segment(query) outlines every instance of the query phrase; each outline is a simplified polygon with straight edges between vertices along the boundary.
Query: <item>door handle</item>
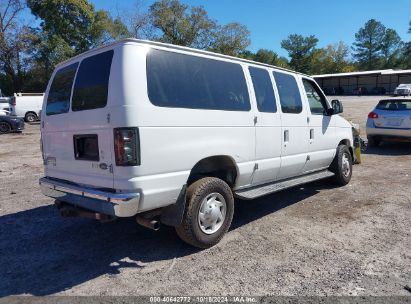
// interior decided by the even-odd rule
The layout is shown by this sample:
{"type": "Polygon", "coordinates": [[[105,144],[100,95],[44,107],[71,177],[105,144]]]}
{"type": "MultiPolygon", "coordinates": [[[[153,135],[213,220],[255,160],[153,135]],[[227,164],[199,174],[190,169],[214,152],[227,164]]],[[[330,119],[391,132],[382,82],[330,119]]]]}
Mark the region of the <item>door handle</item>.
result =
{"type": "Polygon", "coordinates": [[[289,142],[289,130],[284,130],[284,143],[285,143],[289,142]]]}
{"type": "Polygon", "coordinates": [[[314,129],[310,129],[310,138],[311,140],[314,139],[314,129]]]}

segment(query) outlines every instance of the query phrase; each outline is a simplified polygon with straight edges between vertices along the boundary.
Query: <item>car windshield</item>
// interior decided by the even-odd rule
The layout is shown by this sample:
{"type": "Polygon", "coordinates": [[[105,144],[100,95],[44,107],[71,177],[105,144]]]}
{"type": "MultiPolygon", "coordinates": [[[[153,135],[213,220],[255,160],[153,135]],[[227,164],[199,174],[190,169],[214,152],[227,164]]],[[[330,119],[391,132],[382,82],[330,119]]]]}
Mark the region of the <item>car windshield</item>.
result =
{"type": "Polygon", "coordinates": [[[411,100],[383,100],[378,103],[377,108],[378,109],[382,110],[397,111],[411,110],[411,100]]]}

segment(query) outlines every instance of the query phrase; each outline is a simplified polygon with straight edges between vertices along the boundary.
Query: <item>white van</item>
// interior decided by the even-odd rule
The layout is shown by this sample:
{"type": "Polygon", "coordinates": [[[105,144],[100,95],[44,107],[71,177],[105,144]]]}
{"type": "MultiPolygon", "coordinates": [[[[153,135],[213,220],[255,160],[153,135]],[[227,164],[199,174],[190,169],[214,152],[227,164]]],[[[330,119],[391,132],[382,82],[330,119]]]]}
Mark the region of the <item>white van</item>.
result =
{"type": "Polygon", "coordinates": [[[26,122],[34,122],[40,119],[40,112],[42,108],[44,96],[44,93],[15,93],[10,102],[11,108],[11,115],[17,116],[25,119],[26,122]]]}
{"type": "Polygon", "coordinates": [[[307,182],[331,177],[340,185],[346,185],[351,179],[353,158],[353,137],[350,124],[337,114],[343,111],[339,101],[329,102],[314,80],[305,75],[263,64],[204,51],[153,42],[127,39],[85,53],[60,64],[56,67],[48,86],[42,111],[42,147],[46,176],[39,181],[44,195],[54,198],[63,216],[87,216],[103,220],[118,217],[135,217],[138,223],[157,230],[160,222],[175,227],[179,236],[189,244],[203,248],[216,244],[228,230],[233,217],[235,197],[248,200],[307,182]]]}

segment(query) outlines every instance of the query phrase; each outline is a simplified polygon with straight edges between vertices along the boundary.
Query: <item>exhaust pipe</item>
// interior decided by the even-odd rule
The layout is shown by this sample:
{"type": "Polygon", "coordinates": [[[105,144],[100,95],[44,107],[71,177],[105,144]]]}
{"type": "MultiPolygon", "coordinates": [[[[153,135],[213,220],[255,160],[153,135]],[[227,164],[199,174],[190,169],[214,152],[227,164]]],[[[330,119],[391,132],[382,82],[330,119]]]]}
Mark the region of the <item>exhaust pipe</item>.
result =
{"type": "Polygon", "coordinates": [[[61,202],[56,202],[57,207],[60,212],[61,217],[80,217],[94,219],[98,220],[101,222],[108,222],[114,220],[112,216],[100,213],[98,213],[90,211],[83,209],[73,207],[68,205],[61,202]]]}
{"type": "Polygon", "coordinates": [[[159,230],[161,225],[159,220],[155,218],[146,218],[139,216],[136,217],[136,222],[140,225],[155,231],[157,231],[159,230]]]}

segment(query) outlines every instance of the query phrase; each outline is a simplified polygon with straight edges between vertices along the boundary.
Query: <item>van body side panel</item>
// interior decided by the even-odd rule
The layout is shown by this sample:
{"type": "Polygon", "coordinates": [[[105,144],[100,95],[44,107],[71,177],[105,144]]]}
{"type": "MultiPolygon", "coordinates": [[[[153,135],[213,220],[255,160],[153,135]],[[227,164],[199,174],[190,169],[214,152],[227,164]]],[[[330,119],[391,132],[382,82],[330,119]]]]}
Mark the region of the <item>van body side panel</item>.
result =
{"type": "Polygon", "coordinates": [[[44,96],[35,96],[37,95],[29,96],[18,96],[18,95],[14,98],[16,98],[16,104],[15,106],[11,106],[11,109],[12,115],[16,115],[16,116],[24,118],[25,116],[28,112],[33,112],[37,115],[39,115],[39,111],[42,109],[43,101],[44,96]]]}
{"type": "Polygon", "coordinates": [[[230,156],[236,162],[238,173],[237,187],[250,185],[254,162],[254,147],[255,135],[252,111],[231,111],[196,109],[176,108],[153,106],[148,97],[146,71],[146,54],[151,50],[145,46],[131,45],[126,45],[123,51],[122,73],[116,82],[123,90],[124,106],[113,112],[112,119],[113,127],[139,127],[140,143],[141,165],[132,167],[114,167],[114,188],[124,190],[143,189],[143,195],[140,203],[139,212],[165,206],[175,202],[182,187],[187,181],[191,170],[198,161],[211,156],[230,156]]]}

